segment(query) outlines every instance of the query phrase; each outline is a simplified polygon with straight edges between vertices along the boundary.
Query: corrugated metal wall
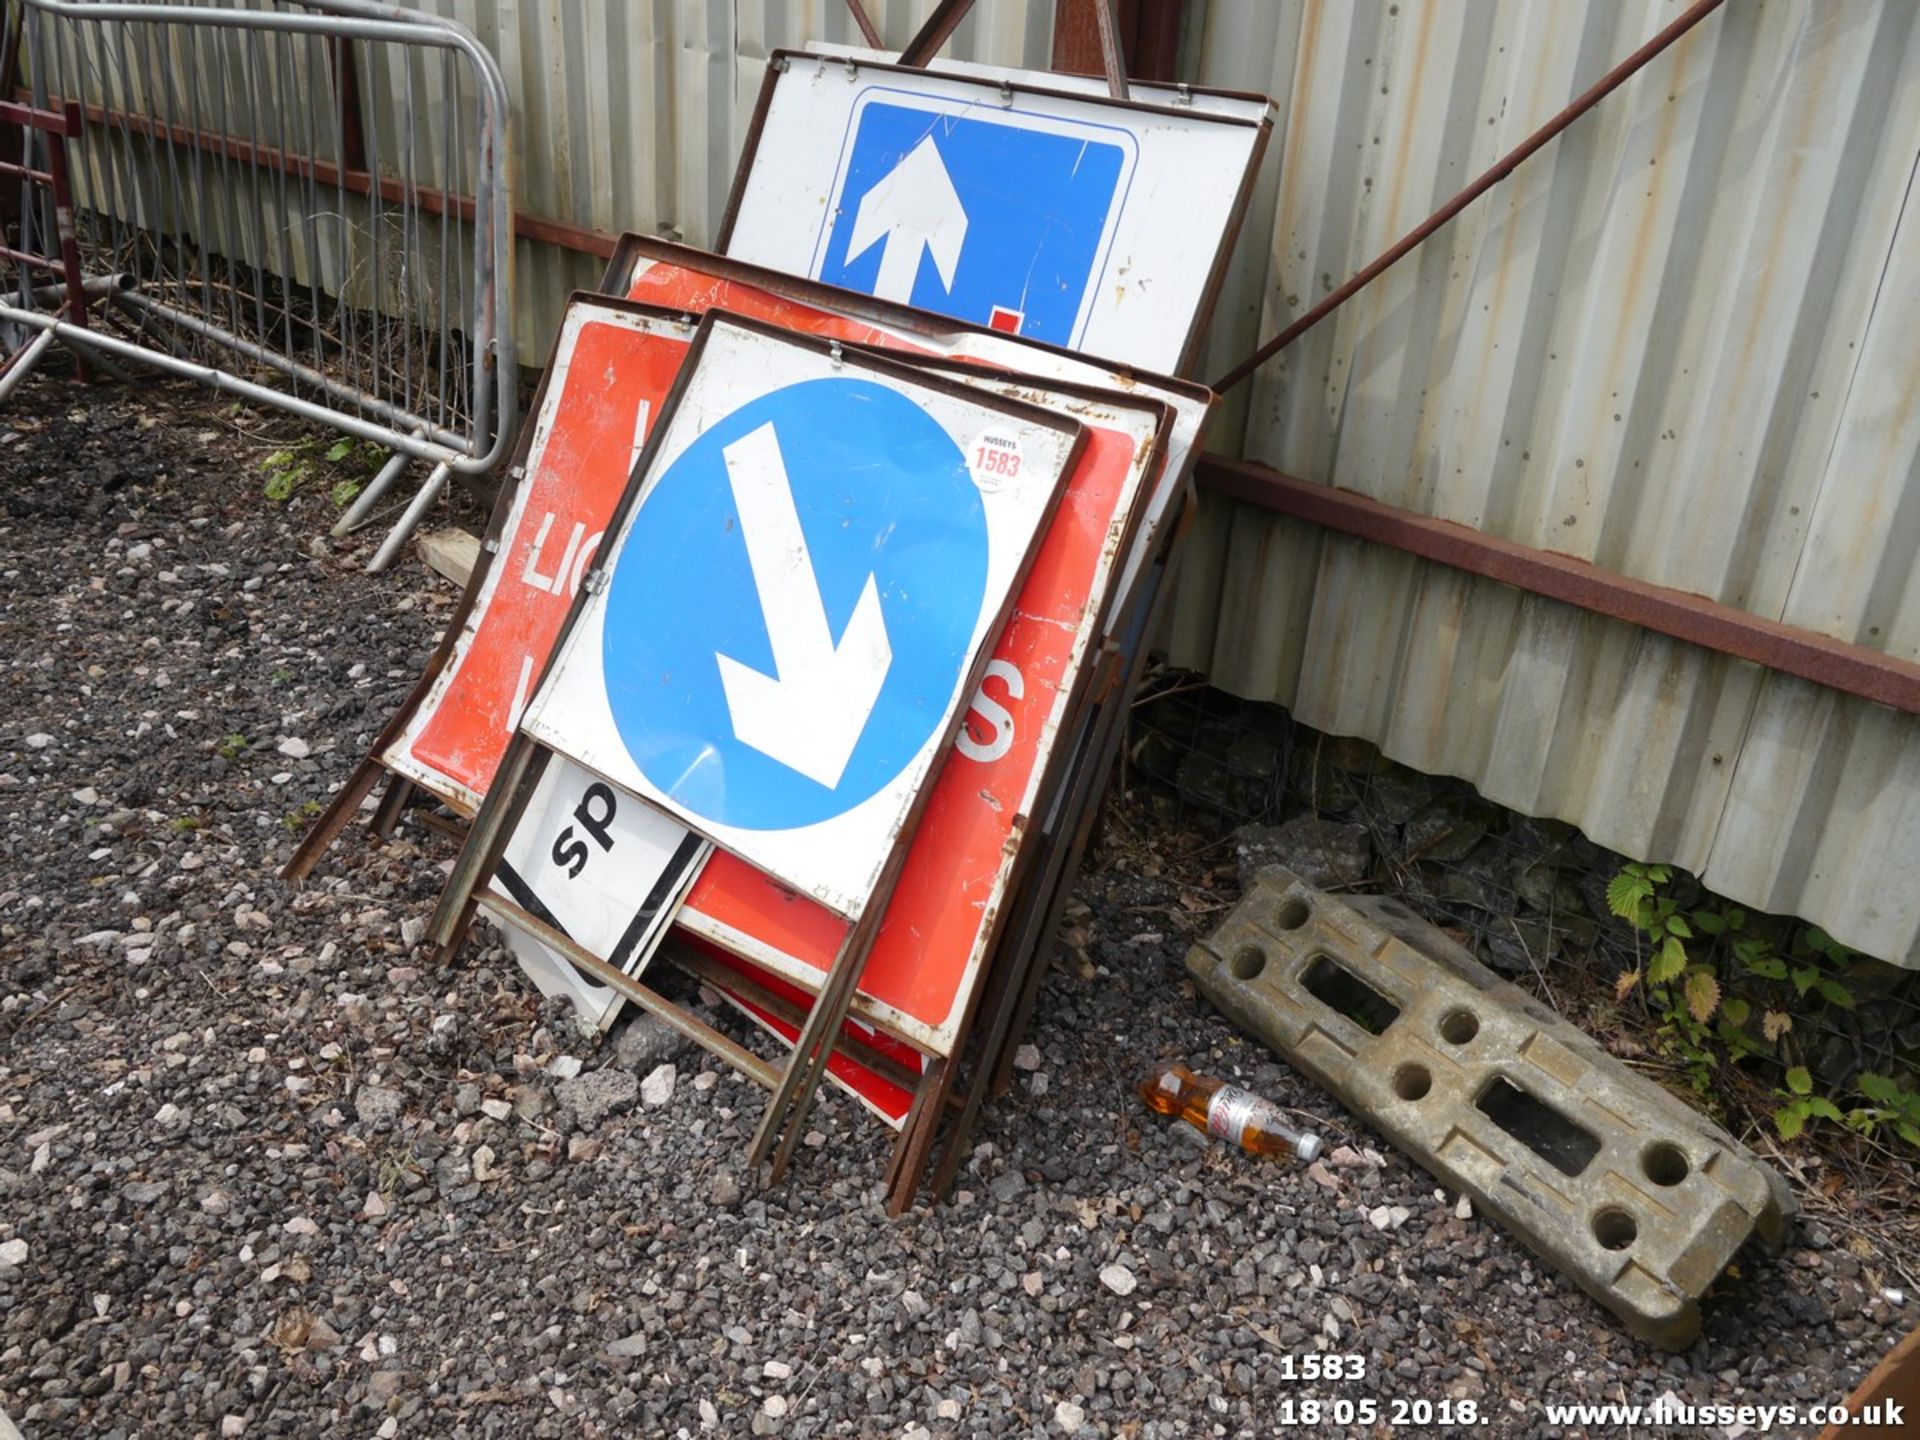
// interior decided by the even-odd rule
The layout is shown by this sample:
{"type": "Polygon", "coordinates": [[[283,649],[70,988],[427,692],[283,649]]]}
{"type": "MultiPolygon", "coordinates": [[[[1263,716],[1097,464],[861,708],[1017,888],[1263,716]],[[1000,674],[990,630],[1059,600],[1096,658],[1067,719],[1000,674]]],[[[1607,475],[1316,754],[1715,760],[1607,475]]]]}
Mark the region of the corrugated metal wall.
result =
{"type": "MultiPolygon", "coordinates": [[[[1245,453],[1286,471],[1905,657],[1920,658],[1920,207],[1911,198],[1920,149],[1920,24],[1910,0],[1729,4],[1256,380],[1244,420],[1245,453]]],[[[1365,737],[1417,769],[1463,776],[1504,805],[1573,822],[1603,845],[1683,864],[1744,903],[1803,914],[1870,954],[1920,964],[1920,721],[1435,565],[1239,506],[1210,504],[1188,562],[1175,654],[1236,693],[1279,701],[1312,726],[1365,737]]],[[[1268,192],[1214,354],[1223,360],[1303,311],[1677,14],[1679,2],[1287,3],[1208,0],[1200,80],[1272,93],[1284,118],[1268,192]]]]}
{"type": "MultiPolygon", "coordinates": [[[[775,49],[814,42],[863,43],[843,0],[411,0],[417,7],[464,22],[498,58],[514,101],[517,205],[523,211],[616,235],[630,229],[706,246],[713,242],[763,77],[766,57],[775,49]]],[[[602,265],[593,258],[523,241],[517,252],[517,333],[529,364],[543,363],[568,292],[597,284],[602,265]]],[[[961,24],[944,53],[963,59],[1046,68],[1051,51],[1054,0],[984,0],[961,24]]],[[[936,0],[865,0],[864,7],[890,48],[904,48],[936,0]]]]}
{"type": "MultiPolygon", "coordinates": [[[[1920,209],[1912,199],[1920,148],[1920,9],[1909,0],[1734,0],[1230,400],[1216,435],[1277,468],[1896,654],[1920,660],[1920,209]]],[[[1502,804],[1572,822],[1604,845],[1685,865],[1742,902],[1806,915],[1866,952],[1920,965],[1920,721],[1579,611],[1247,507],[1208,502],[1191,549],[1174,630],[1174,657],[1240,694],[1281,702],[1314,727],[1368,738],[1417,769],[1464,776],[1502,804]]],[[[1273,95],[1280,118],[1203,371],[1214,375],[1377,253],[1679,12],[1682,0],[1191,0],[1187,79],[1273,95]]],[[[514,97],[518,208],[612,234],[629,228],[711,244],[770,51],[782,45],[859,40],[842,0],[417,0],[470,26],[499,58],[514,97]]],[[[1054,0],[980,0],[947,49],[957,57],[1044,68],[1051,52],[1054,0]]],[[[529,364],[543,357],[567,291],[597,280],[597,260],[522,242],[516,328],[529,364]]],[[[364,80],[388,136],[437,125],[436,79],[381,71],[364,80]]],[[[904,46],[935,0],[867,0],[889,46],[904,46]]]]}

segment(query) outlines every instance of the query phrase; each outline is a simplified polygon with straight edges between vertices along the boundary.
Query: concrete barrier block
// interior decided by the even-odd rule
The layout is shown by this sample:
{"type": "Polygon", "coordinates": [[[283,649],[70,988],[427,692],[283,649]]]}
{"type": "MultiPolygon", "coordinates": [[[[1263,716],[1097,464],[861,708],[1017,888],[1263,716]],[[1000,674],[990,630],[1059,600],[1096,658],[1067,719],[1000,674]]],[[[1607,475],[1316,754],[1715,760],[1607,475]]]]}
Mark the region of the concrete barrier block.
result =
{"type": "Polygon", "coordinates": [[[1323,1085],[1436,1177],[1457,1189],[1622,1319],[1631,1333],[1655,1345],[1684,1349],[1699,1333],[1701,1296],[1750,1235],[1778,1250],[1796,1206],[1783,1179],[1711,1120],[1612,1057],[1587,1035],[1481,964],[1438,929],[1389,898],[1337,899],[1314,890],[1286,869],[1270,867],[1211,937],[1190,949],[1185,964],[1201,990],[1227,1016],[1323,1085]]]}

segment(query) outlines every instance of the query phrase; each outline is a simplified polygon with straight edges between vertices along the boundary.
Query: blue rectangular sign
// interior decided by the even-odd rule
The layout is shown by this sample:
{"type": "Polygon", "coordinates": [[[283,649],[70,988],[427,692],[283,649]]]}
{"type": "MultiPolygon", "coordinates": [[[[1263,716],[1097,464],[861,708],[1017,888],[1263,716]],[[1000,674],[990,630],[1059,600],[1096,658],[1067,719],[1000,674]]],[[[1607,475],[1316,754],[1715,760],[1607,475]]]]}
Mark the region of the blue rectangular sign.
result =
{"type": "Polygon", "coordinates": [[[1077,345],[1105,268],[1115,223],[1126,202],[1138,146],[1124,129],[1007,109],[939,108],[904,92],[874,86],[854,107],[839,166],[834,203],[815,247],[814,276],[826,282],[1064,346],[1077,345]]]}

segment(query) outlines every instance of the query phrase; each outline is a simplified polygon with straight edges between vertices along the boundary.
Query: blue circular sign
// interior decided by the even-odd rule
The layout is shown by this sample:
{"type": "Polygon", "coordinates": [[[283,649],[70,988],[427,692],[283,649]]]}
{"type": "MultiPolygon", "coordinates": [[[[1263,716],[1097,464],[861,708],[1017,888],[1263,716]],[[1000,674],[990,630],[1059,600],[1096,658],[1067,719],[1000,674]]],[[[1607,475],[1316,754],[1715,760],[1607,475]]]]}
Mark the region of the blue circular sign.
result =
{"type": "Polygon", "coordinates": [[[699,818],[746,830],[792,829],[820,822],[866,801],[901,773],[939,727],[962,680],[985,592],[989,547],[984,509],[961,448],[941,425],[905,395],[868,379],[848,377],[805,381],[762,395],[711,425],[657,478],[640,503],[607,592],[602,659],[610,711],[630,756],[649,782],[699,818]]]}

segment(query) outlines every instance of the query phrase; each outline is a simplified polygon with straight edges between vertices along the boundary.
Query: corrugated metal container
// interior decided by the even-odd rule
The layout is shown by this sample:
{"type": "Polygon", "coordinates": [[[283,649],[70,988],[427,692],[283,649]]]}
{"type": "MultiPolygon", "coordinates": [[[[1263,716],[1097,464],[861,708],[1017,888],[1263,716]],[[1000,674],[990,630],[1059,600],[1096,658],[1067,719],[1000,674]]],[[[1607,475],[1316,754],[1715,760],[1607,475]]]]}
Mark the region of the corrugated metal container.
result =
{"type": "MultiPolygon", "coordinates": [[[[517,204],[520,211],[616,235],[631,229],[707,246],[715,237],[771,51],[819,40],[858,45],[863,40],[843,0],[413,0],[420,8],[463,21],[498,58],[513,100],[517,204]]],[[[602,265],[591,257],[524,241],[517,247],[517,335],[530,364],[542,361],[569,291],[597,283],[602,265]]],[[[964,19],[943,53],[956,58],[1045,68],[1051,52],[1054,0],[989,0],[964,19]]],[[[864,8],[890,48],[904,48],[936,0],[865,0],[864,8]]]]}
{"type": "MultiPolygon", "coordinates": [[[[1244,452],[1279,469],[1904,657],[1920,659],[1920,216],[1911,200],[1920,150],[1920,25],[1908,0],[1802,3],[1726,6],[1257,378],[1247,405],[1244,452]]],[[[1187,564],[1175,655],[1240,694],[1281,701],[1312,726],[1365,737],[1418,769],[1462,775],[1504,805],[1573,822],[1604,845],[1683,864],[1741,902],[1803,914],[1865,952],[1920,965],[1920,721],[1442,567],[1238,506],[1210,504],[1187,564]]],[[[1273,147],[1280,161],[1213,352],[1224,361],[1305,310],[1675,16],[1679,3],[1285,4],[1211,0],[1200,62],[1205,83],[1268,89],[1286,118],[1273,147]]]]}

